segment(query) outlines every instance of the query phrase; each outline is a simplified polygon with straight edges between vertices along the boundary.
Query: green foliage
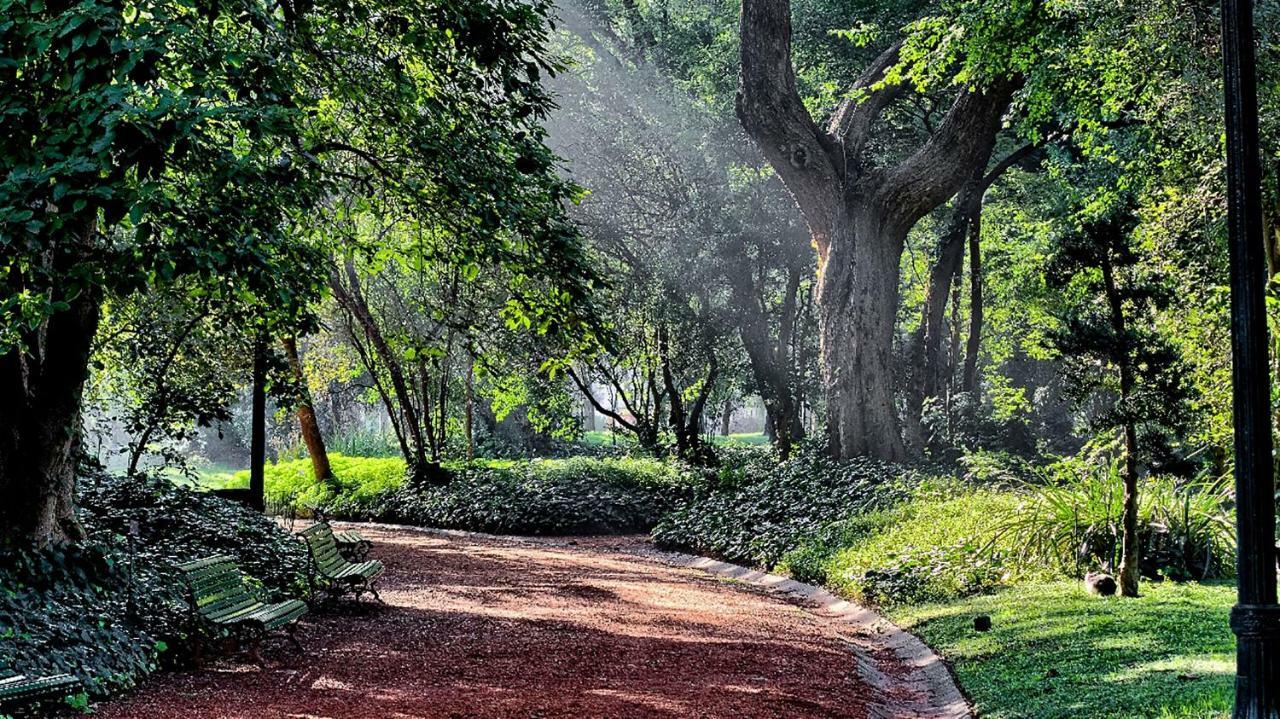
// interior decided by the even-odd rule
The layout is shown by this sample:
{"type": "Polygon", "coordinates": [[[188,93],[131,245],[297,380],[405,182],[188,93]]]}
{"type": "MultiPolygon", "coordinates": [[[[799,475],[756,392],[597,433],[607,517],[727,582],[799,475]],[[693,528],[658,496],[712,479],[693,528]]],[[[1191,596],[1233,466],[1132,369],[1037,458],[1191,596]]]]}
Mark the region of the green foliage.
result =
{"type": "Polygon", "coordinates": [[[981,716],[996,719],[1224,719],[1230,715],[1234,672],[1234,639],[1227,619],[1235,597],[1233,586],[1216,584],[1146,584],[1140,598],[1098,598],[1087,595],[1079,583],[1057,582],[1011,587],[990,595],[921,606],[902,606],[890,611],[890,618],[920,636],[952,664],[959,681],[981,716]],[[993,631],[983,633],[973,631],[973,617],[980,614],[992,616],[993,631]]]}
{"type": "MultiPolygon", "coordinates": [[[[309,460],[286,461],[266,468],[266,497],[273,507],[295,506],[303,515],[318,510],[327,516],[499,533],[529,534],[645,531],[695,482],[694,477],[677,465],[652,459],[578,457],[561,460],[486,460],[448,465],[452,478],[444,487],[410,485],[406,480],[406,465],[401,458],[374,459],[329,455],[335,479],[325,486],[314,482],[309,460]]],[[[237,473],[237,484],[247,486],[248,472],[237,473]]]]}
{"type": "Polygon", "coordinates": [[[578,459],[480,463],[460,468],[446,487],[405,488],[391,500],[390,519],[414,524],[498,533],[533,534],[578,534],[635,532],[649,530],[687,489],[691,480],[677,468],[653,459],[578,459]]]}
{"type": "Polygon", "coordinates": [[[163,663],[182,662],[189,654],[190,615],[175,565],[219,553],[232,553],[248,575],[260,581],[262,590],[272,597],[299,596],[305,591],[306,552],[299,543],[261,514],[213,496],[177,487],[164,479],[82,476],[78,505],[92,542],[37,552],[15,551],[0,557],[0,663],[34,674],[66,672],[78,676],[92,695],[103,696],[130,688],[163,663]],[[130,522],[137,522],[138,534],[129,538],[130,522]]]}
{"type": "Polygon", "coordinates": [[[802,580],[823,583],[846,595],[880,605],[889,605],[955,598],[985,592],[1001,584],[1049,574],[1041,567],[1016,561],[1013,545],[995,542],[997,522],[1018,508],[1018,497],[1008,493],[971,489],[952,484],[937,486],[925,484],[913,490],[911,498],[886,511],[857,516],[829,526],[782,559],[781,566],[802,580]]]}
{"type": "MultiPolygon", "coordinates": [[[[1040,471],[1036,480],[1027,483],[1017,508],[999,521],[998,534],[1009,539],[1020,562],[1041,565],[1078,577],[1088,570],[1102,568],[1112,571],[1118,565],[1121,541],[1123,497],[1120,460],[1097,455],[1060,461],[1040,471]]],[[[1235,532],[1231,513],[1230,489],[1225,482],[1190,482],[1162,476],[1144,479],[1140,488],[1138,518],[1143,574],[1150,577],[1167,576],[1179,579],[1231,576],[1234,570],[1235,532]]]]}
{"type": "Polygon", "coordinates": [[[835,463],[814,451],[778,465],[768,454],[756,452],[753,458],[721,469],[717,480],[699,488],[693,499],[669,514],[654,528],[653,537],[660,546],[708,554],[731,561],[768,567],[776,563],[784,554],[831,523],[857,512],[886,507],[903,496],[902,479],[910,474],[903,467],[866,459],[835,463]]]}
{"type": "MultiPolygon", "coordinates": [[[[81,679],[89,693],[103,695],[133,687],[140,678],[157,669],[162,643],[144,624],[128,617],[127,605],[131,582],[126,555],[117,548],[99,544],[82,544],[67,548],[55,548],[39,551],[10,551],[0,557],[0,666],[31,674],[71,673],[81,679]]],[[[165,595],[172,596],[164,586],[152,586],[165,595]]]]}
{"type": "MultiPolygon", "coordinates": [[[[351,457],[335,452],[328,455],[334,476],[331,482],[321,484],[315,481],[310,459],[304,458],[279,462],[265,467],[265,499],[270,506],[280,508],[292,506],[304,514],[317,508],[331,515],[349,517],[369,517],[378,513],[386,497],[404,484],[406,473],[406,463],[401,457],[351,457]]],[[[231,487],[249,487],[249,471],[243,470],[235,474],[231,487]]]]}

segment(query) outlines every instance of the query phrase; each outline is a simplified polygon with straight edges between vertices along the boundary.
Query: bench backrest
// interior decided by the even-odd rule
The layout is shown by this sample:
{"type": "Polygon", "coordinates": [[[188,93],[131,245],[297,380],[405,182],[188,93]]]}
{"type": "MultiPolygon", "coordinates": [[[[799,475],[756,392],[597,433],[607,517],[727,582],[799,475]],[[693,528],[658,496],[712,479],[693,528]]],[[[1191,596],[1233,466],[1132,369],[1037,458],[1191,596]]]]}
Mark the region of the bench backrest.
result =
{"type": "Polygon", "coordinates": [[[191,600],[195,608],[203,617],[216,621],[259,603],[246,586],[234,558],[229,555],[220,555],[179,565],[191,596],[191,600]]]}
{"type": "Polygon", "coordinates": [[[346,566],[348,562],[339,552],[331,527],[328,523],[322,521],[312,525],[298,533],[304,540],[315,562],[317,569],[321,575],[332,575],[346,566]]]}

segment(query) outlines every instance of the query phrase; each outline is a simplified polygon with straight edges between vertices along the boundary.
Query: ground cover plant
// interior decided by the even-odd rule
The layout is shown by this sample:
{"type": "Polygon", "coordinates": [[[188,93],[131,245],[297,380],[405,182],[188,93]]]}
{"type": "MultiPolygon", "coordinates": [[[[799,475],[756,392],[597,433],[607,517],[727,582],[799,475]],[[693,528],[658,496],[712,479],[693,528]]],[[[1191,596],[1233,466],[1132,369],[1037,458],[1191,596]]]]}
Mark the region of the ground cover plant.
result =
{"type": "Polygon", "coordinates": [[[188,603],[175,568],[178,563],[223,553],[234,555],[243,570],[260,583],[259,589],[266,597],[303,596],[306,590],[306,551],[270,518],[219,497],[177,486],[167,478],[123,477],[94,473],[80,478],[78,502],[89,541],[78,546],[3,553],[0,563],[0,664],[31,674],[69,673],[80,679],[90,697],[99,698],[128,689],[159,667],[181,665],[191,657],[191,628],[188,603]]]}
{"type": "MultiPolygon", "coordinates": [[[[411,482],[406,473],[406,464],[401,458],[363,458],[332,454],[333,479],[325,483],[315,483],[310,462],[305,460],[283,461],[267,468],[266,493],[269,504],[303,515],[413,524],[424,526],[516,534],[558,534],[647,531],[697,483],[697,473],[676,463],[649,458],[577,458],[534,460],[480,460],[447,464],[451,480],[440,485],[411,482]]],[[[234,483],[247,487],[247,472],[239,472],[234,483]]]]}

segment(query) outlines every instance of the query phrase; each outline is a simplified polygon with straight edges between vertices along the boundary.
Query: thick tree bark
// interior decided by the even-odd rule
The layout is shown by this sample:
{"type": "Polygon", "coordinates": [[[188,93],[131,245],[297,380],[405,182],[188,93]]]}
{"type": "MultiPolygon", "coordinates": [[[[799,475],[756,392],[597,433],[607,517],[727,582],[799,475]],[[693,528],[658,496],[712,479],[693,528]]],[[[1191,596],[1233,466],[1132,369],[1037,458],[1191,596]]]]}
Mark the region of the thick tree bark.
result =
{"type": "Polygon", "coordinates": [[[731,431],[731,424],[734,407],[732,398],[726,397],[722,406],[720,421],[720,435],[726,437],[730,435],[731,431]]]}
{"type": "MultiPolygon", "coordinates": [[[[1138,520],[1138,475],[1137,458],[1138,448],[1135,422],[1127,417],[1123,425],[1124,447],[1124,487],[1122,525],[1122,548],[1119,580],[1121,595],[1128,597],[1138,597],[1140,562],[1141,558],[1137,524],[1138,520]]],[[[1103,280],[1111,317],[1112,328],[1119,342],[1120,402],[1126,404],[1134,389],[1135,380],[1127,336],[1127,326],[1122,299],[1118,290],[1111,261],[1108,255],[1104,253],[1102,263],[1103,280]]]]}
{"type": "Polygon", "coordinates": [[[300,400],[296,411],[303,440],[307,448],[316,481],[323,483],[331,482],[333,478],[331,466],[312,400],[307,386],[303,367],[295,338],[287,335],[280,340],[300,392],[300,400]]]}
{"type": "Polygon", "coordinates": [[[824,131],[818,128],[798,95],[791,58],[790,3],[783,0],[744,0],[740,24],[742,64],[736,110],[743,124],[791,192],[805,220],[818,253],[819,277],[818,294],[823,381],[827,392],[829,450],[836,458],[866,455],[900,462],[906,453],[893,396],[893,341],[898,302],[898,271],[906,234],[921,217],[954,195],[975,168],[985,166],[1016,82],[998,81],[983,90],[963,89],[929,140],[897,167],[886,169],[867,167],[862,151],[881,112],[904,90],[900,82],[877,87],[897,60],[897,46],[884,52],[857,82],[824,131]]]}
{"type": "MultiPolygon", "coordinates": [[[[76,457],[81,438],[81,399],[87,375],[92,342],[100,317],[100,299],[97,293],[86,290],[69,301],[69,308],[55,314],[39,328],[26,334],[27,345],[20,351],[15,348],[0,357],[0,472],[0,546],[31,545],[42,547],[83,539],[84,532],[75,515],[76,457]]],[[[23,280],[16,273],[9,278],[11,289],[20,289],[23,280]]]]}

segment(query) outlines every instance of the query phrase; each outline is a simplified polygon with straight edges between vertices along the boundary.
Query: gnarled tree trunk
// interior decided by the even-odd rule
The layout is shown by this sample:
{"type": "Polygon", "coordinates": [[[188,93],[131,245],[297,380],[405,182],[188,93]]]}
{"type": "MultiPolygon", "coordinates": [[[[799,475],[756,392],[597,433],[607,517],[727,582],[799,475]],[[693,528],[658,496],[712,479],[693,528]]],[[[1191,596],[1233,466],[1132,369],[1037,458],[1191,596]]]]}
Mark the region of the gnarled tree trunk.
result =
{"type": "Polygon", "coordinates": [[[740,24],[742,64],[736,110],[743,124],[787,186],[802,213],[818,253],[819,275],[818,296],[823,378],[827,394],[829,450],[837,458],[865,455],[891,460],[905,459],[905,447],[894,403],[893,341],[898,302],[899,265],[906,235],[918,220],[955,194],[976,168],[985,167],[1016,82],[998,81],[985,89],[963,89],[930,139],[896,168],[870,167],[862,154],[873,127],[883,110],[906,89],[901,83],[881,83],[898,58],[898,46],[886,50],[854,85],[824,131],[817,126],[798,94],[791,58],[790,3],[785,0],[744,0],[740,24]]]}

